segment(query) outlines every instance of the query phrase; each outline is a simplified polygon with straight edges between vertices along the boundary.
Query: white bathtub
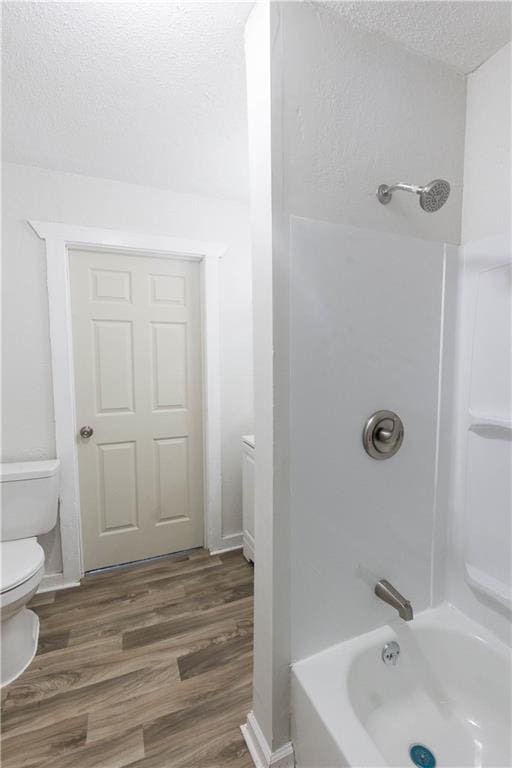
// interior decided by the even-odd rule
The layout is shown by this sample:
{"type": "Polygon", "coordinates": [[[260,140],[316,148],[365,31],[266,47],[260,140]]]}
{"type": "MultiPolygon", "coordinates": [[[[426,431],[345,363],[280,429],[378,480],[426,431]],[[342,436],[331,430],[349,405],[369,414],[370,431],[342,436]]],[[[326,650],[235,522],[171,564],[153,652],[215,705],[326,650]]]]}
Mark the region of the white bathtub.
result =
{"type": "Polygon", "coordinates": [[[409,624],[398,619],[389,625],[328,649],[292,666],[292,733],[298,768],[380,767],[409,768],[414,765],[408,750],[415,744],[426,746],[435,756],[437,768],[452,766],[492,768],[512,766],[511,651],[482,628],[447,604],[420,614],[409,624]],[[401,652],[396,666],[385,665],[381,658],[382,647],[394,639],[400,644],[401,652]]]}

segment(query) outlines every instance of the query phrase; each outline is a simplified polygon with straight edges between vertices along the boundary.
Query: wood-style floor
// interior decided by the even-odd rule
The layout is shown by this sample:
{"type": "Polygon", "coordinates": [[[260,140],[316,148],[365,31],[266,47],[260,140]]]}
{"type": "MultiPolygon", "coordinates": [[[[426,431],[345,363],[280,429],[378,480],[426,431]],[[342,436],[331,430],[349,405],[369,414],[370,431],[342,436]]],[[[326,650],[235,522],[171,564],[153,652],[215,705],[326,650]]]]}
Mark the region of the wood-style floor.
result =
{"type": "Polygon", "coordinates": [[[253,578],[252,569],[239,552],[211,557],[202,549],[190,553],[84,577],[80,588],[37,595],[30,606],[39,614],[41,626],[38,654],[20,679],[2,690],[2,768],[216,768],[251,768],[252,763],[244,745],[239,728],[251,706],[253,578]]]}

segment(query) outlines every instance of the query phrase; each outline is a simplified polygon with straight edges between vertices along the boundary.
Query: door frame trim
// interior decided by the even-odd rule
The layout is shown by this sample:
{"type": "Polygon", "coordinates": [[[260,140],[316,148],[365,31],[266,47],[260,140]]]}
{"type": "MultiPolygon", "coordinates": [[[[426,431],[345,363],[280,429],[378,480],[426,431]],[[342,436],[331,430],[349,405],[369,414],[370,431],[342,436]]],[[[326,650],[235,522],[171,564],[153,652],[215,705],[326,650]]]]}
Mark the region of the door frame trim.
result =
{"type": "Polygon", "coordinates": [[[28,220],[35,233],[46,243],[47,283],[55,424],[56,452],[61,464],[60,495],[60,528],[63,566],[62,586],[77,583],[83,574],[83,565],[78,464],[75,389],[73,357],[69,248],[79,248],[109,252],[114,251],[129,255],[162,258],[179,258],[199,262],[201,278],[203,389],[204,544],[212,552],[226,547],[222,535],[220,360],[219,295],[219,261],[228,248],[225,244],[178,238],[168,236],[28,220]]]}

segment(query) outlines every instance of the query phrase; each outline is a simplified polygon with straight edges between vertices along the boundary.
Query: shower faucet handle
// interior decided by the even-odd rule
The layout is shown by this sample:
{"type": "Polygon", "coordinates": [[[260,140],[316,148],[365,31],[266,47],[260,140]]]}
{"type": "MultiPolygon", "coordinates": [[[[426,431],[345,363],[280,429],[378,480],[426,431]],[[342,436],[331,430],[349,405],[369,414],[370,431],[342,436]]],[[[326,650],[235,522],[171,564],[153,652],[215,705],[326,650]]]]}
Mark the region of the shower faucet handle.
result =
{"type": "Polygon", "coordinates": [[[372,458],[380,460],[390,458],[400,449],[403,440],[404,432],[403,424],[400,418],[396,413],[386,410],[376,412],[370,416],[365,425],[363,432],[363,444],[366,451],[372,458]]]}
{"type": "Polygon", "coordinates": [[[375,436],[378,441],[385,443],[389,443],[396,439],[396,435],[398,428],[397,422],[395,420],[392,424],[391,430],[381,425],[376,431],[375,436]]]}

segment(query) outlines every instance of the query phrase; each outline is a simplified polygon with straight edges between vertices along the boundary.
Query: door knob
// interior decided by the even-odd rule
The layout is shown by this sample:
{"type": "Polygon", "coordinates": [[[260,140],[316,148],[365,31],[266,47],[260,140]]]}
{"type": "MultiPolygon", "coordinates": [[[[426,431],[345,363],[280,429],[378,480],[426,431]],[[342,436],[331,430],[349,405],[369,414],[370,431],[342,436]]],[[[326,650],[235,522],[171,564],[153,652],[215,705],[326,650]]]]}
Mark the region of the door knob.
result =
{"type": "Polygon", "coordinates": [[[90,438],[93,434],[94,433],[94,429],[90,426],[83,426],[82,428],[81,426],[79,433],[82,438],[86,439],[90,438]]]}
{"type": "Polygon", "coordinates": [[[363,444],[366,451],[372,458],[379,460],[390,458],[397,453],[402,443],[404,434],[404,429],[403,424],[399,416],[393,412],[385,410],[374,413],[368,420],[365,425],[363,433],[363,444]]]}

